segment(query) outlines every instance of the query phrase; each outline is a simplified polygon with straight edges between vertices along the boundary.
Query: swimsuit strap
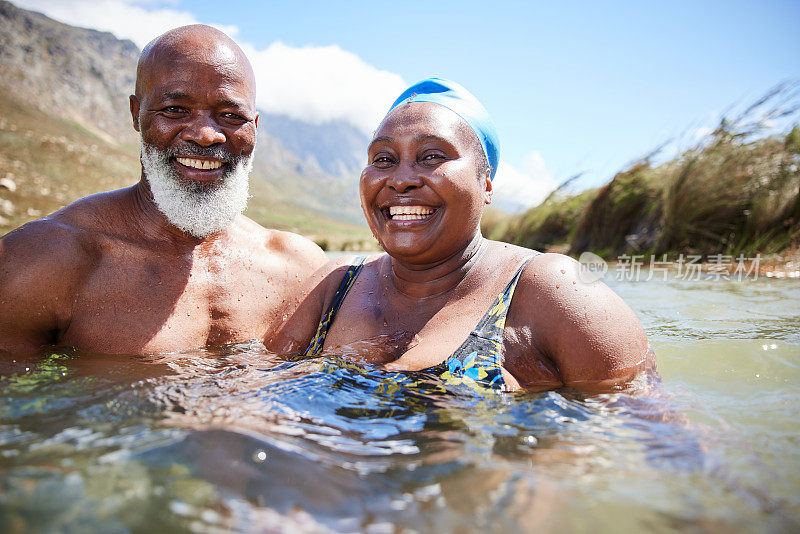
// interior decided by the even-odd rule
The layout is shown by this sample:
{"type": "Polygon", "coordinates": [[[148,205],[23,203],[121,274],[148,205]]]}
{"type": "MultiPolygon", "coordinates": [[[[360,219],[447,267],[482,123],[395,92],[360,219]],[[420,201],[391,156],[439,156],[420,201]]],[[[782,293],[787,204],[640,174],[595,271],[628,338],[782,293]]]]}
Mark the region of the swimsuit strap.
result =
{"type": "Polygon", "coordinates": [[[503,291],[494,302],[493,306],[489,309],[476,326],[473,331],[474,335],[502,342],[504,328],[506,317],[516,286],[523,271],[528,262],[536,255],[526,258],[522,263],[503,291]]]}
{"type": "Polygon", "coordinates": [[[322,351],[326,336],[331,325],[343,302],[345,297],[355,281],[361,270],[366,259],[364,256],[358,256],[348,268],[343,277],[331,303],[326,312],[321,319],[314,336],[303,354],[311,357],[319,355],[322,351]]]}
{"type": "Polygon", "coordinates": [[[525,266],[537,253],[525,259],[507,285],[459,348],[437,368],[443,371],[439,376],[447,382],[462,383],[465,379],[493,387],[502,387],[504,383],[502,375],[503,345],[502,347],[503,335],[507,313],[517,284],[525,266]]]}

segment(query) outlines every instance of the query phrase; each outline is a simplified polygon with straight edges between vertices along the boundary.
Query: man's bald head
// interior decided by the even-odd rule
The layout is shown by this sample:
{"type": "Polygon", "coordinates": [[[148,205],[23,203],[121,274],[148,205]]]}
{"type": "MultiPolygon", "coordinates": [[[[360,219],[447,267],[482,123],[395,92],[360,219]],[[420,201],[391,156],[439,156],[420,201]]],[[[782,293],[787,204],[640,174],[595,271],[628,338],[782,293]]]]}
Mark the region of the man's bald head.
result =
{"type": "Polygon", "coordinates": [[[255,87],[253,70],[242,50],[223,32],[207,26],[195,25],[174,29],[160,36],[145,47],[139,59],[135,92],[129,99],[134,129],[140,132],[142,145],[142,179],[148,186],[156,206],[173,226],[198,237],[204,237],[227,227],[246,207],[248,178],[256,141],[258,114],[255,104],[255,87]]]}
{"type": "Polygon", "coordinates": [[[231,38],[221,31],[207,25],[197,24],[173,29],[154,39],[143,50],[138,61],[135,91],[135,96],[140,100],[152,82],[151,77],[154,65],[158,63],[174,63],[187,60],[201,61],[225,69],[229,69],[246,80],[252,90],[253,98],[255,98],[255,77],[250,63],[243,51],[231,38]]]}

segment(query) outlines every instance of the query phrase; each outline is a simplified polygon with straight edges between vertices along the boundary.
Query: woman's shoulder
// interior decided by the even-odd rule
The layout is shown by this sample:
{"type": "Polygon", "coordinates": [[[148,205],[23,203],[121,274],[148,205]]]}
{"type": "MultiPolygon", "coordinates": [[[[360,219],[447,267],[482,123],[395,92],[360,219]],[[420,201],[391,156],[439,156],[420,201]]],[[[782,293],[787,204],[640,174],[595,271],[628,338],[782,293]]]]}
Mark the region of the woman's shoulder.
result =
{"type": "Polygon", "coordinates": [[[577,281],[580,276],[580,270],[581,264],[574,259],[566,255],[558,253],[531,251],[531,260],[527,262],[523,274],[523,279],[530,283],[546,284],[558,281],[577,281]]]}
{"type": "Polygon", "coordinates": [[[594,277],[588,277],[582,268],[582,264],[570,257],[559,253],[535,253],[525,265],[520,277],[516,292],[522,302],[539,314],[544,313],[560,315],[595,299],[619,298],[603,282],[594,277]]]}
{"type": "Polygon", "coordinates": [[[319,279],[329,277],[337,273],[344,273],[350,270],[354,270],[366,267],[373,267],[381,260],[385,253],[374,253],[372,254],[343,254],[332,258],[315,273],[315,277],[319,279]]]}
{"type": "Polygon", "coordinates": [[[323,302],[327,304],[332,298],[335,293],[344,280],[348,273],[354,277],[358,276],[359,272],[365,268],[375,268],[385,254],[356,255],[345,254],[333,258],[317,270],[311,278],[307,287],[309,288],[314,287],[323,297],[323,302]]]}
{"type": "Polygon", "coordinates": [[[540,350],[556,364],[566,385],[585,382],[600,383],[607,380],[626,379],[638,368],[647,349],[646,336],[635,314],[617,294],[597,277],[591,275],[581,263],[563,254],[545,253],[528,262],[517,286],[512,307],[516,307],[512,324],[525,328],[540,350]]]}
{"type": "MultiPolygon", "coordinates": [[[[316,332],[320,319],[328,308],[345,281],[352,283],[357,275],[358,268],[362,260],[356,255],[343,255],[331,259],[314,272],[303,284],[295,294],[284,303],[282,311],[284,318],[283,324],[277,331],[267,336],[264,343],[268,349],[278,353],[294,353],[303,351],[316,332]]],[[[370,262],[376,260],[369,258],[370,262]]]]}
{"type": "Polygon", "coordinates": [[[525,266],[524,272],[529,270],[530,265],[536,257],[544,255],[541,252],[531,249],[508,243],[498,241],[486,240],[488,245],[487,248],[487,255],[489,262],[498,265],[503,265],[514,272],[524,264],[525,266]]]}

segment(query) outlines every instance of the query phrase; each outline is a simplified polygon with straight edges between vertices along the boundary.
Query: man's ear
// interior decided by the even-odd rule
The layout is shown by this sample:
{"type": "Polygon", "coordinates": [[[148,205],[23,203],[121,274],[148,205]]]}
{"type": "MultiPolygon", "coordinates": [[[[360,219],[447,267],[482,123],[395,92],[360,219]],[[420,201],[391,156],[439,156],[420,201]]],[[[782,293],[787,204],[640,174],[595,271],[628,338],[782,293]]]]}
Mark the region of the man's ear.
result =
{"type": "Polygon", "coordinates": [[[129,95],[129,103],[132,120],[134,129],[138,132],[140,131],[139,124],[139,118],[140,102],[138,98],[134,95],[129,95]]]}
{"type": "Polygon", "coordinates": [[[491,171],[487,171],[486,175],[484,179],[485,181],[485,185],[484,200],[485,204],[489,205],[492,201],[493,183],[491,177],[491,171]]]}

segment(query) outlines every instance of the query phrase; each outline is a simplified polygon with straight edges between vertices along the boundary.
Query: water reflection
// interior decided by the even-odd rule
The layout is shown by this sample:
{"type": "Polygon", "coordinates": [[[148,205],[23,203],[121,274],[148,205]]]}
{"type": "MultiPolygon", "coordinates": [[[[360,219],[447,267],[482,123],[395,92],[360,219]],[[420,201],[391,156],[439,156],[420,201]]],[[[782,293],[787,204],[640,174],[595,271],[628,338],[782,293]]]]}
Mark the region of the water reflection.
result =
{"type": "Polygon", "coordinates": [[[334,356],[287,362],[254,343],[150,358],[111,357],[57,350],[0,364],[0,528],[1,532],[173,530],[361,531],[403,529],[422,531],[592,531],[696,529],[707,530],[790,530],[797,526],[800,436],[795,406],[800,402],[800,350],[790,324],[797,311],[780,299],[761,305],[759,297],[774,296],[774,287],[722,297],[714,286],[698,290],[663,283],[663,302],[635,283],[618,289],[642,316],[658,355],[663,384],[648,384],[640,390],[589,396],[567,391],[502,393],[444,386],[433,377],[415,376],[413,386],[391,374],[353,365],[334,356]],[[679,306],[674,292],[712,307],[679,306]],[[779,331],[774,337],[760,334],[767,323],[779,331]]]}
{"type": "Polygon", "coordinates": [[[800,305],[800,284],[793,280],[748,279],[740,282],[731,280],[705,281],[690,281],[673,279],[656,282],[622,282],[611,279],[607,281],[612,288],[624,298],[637,313],[651,341],[666,339],[676,340],[693,339],[779,339],[800,345],[800,305]]]}

